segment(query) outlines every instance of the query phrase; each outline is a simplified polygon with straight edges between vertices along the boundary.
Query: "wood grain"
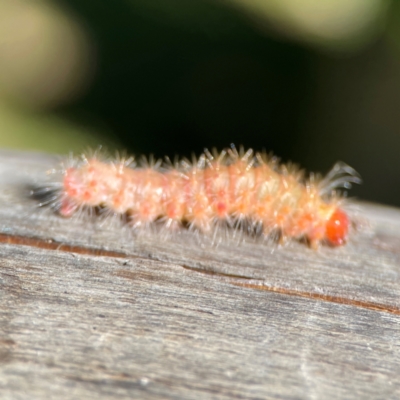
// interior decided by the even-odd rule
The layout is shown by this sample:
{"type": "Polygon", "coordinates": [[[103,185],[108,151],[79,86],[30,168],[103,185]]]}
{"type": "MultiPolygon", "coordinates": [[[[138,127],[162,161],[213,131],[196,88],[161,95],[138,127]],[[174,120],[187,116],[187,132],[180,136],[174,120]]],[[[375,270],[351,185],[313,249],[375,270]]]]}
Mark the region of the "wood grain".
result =
{"type": "Polygon", "coordinates": [[[4,399],[109,399],[117,398],[160,399],[341,399],[396,399],[400,394],[400,210],[359,203],[356,219],[367,222],[345,247],[333,249],[325,247],[316,252],[297,242],[282,249],[267,244],[226,242],[217,247],[199,241],[186,233],[166,240],[160,237],[133,237],[126,228],[118,228],[116,224],[62,219],[47,210],[38,210],[36,203],[27,197],[29,186],[45,183],[47,170],[57,164],[55,157],[38,154],[2,151],[0,157],[0,397],[4,399]]]}

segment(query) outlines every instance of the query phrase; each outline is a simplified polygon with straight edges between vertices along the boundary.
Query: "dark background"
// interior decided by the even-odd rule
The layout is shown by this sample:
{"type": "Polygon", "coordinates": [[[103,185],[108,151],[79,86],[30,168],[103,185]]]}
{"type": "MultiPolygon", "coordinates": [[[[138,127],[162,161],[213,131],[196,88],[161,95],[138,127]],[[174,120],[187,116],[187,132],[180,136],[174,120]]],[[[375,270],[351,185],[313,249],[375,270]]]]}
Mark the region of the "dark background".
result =
{"type": "MultiPolygon", "coordinates": [[[[227,2],[130,0],[70,0],[51,2],[51,7],[58,7],[50,18],[67,18],[66,27],[72,21],[78,32],[76,42],[85,45],[68,57],[69,42],[48,30],[43,35],[54,38],[54,56],[48,56],[50,66],[53,57],[58,62],[65,55],[68,68],[54,67],[23,81],[16,71],[15,82],[29,82],[13,86],[3,71],[3,88],[4,120],[8,122],[9,137],[0,145],[63,152],[103,143],[135,153],[190,156],[192,152],[199,154],[205,147],[222,149],[233,143],[260,150],[272,151],[285,161],[292,160],[310,170],[325,172],[338,160],[345,161],[361,174],[365,183],[350,192],[351,196],[396,205],[400,205],[400,102],[400,57],[399,40],[400,9],[397,3],[375,0],[381,7],[379,15],[362,29],[351,34],[326,36],[301,30],[285,20],[279,21],[271,14],[257,15],[227,2]],[[70,82],[68,72],[81,64],[83,72],[78,80],[70,82]],[[6,141],[24,131],[27,137],[16,143],[6,141]]],[[[33,70],[30,54],[34,52],[36,58],[44,38],[18,52],[8,51],[10,77],[15,70],[12,63],[18,56],[19,63],[33,70]]],[[[8,10],[13,27],[25,27],[24,22],[8,10]]],[[[53,27],[55,33],[62,23],[57,22],[53,27]]],[[[15,39],[14,51],[22,42],[15,39]]],[[[0,75],[2,49],[0,40],[0,75]]],[[[28,20],[33,11],[27,10],[28,20]]]]}

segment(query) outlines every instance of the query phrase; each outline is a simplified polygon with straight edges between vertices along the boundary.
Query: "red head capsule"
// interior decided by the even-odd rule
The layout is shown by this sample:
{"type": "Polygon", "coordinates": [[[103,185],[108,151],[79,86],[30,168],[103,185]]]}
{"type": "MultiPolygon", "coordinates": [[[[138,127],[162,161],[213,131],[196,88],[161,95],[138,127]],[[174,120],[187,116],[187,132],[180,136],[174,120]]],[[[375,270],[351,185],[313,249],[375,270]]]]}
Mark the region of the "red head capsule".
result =
{"type": "Polygon", "coordinates": [[[335,246],[339,246],[345,244],[347,237],[349,229],[349,223],[350,223],[348,215],[341,209],[337,209],[331,216],[326,225],[326,231],[325,236],[331,245],[335,246]]]}

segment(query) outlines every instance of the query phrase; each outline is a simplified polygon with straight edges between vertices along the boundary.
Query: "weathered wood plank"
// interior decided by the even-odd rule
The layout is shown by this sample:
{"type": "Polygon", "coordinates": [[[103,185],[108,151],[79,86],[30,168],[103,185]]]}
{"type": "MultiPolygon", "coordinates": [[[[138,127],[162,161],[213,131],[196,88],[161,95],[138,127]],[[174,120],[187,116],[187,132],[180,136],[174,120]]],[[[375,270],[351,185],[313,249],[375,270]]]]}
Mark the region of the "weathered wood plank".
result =
{"type": "Polygon", "coordinates": [[[23,188],[44,178],[46,169],[54,165],[54,158],[31,154],[3,152],[0,157],[0,240],[10,242],[0,244],[0,396],[5,399],[92,398],[159,398],[184,399],[207,398],[225,399],[236,398],[260,399],[269,398],[397,398],[400,394],[400,284],[400,212],[396,209],[360,204],[360,216],[369,221],[370,227],[355,235],[347,246],[337,249],[323,248],[316,252],[296,243],[283,250],[259,243],[243,243],[238,247],[229,242],[217,247],[200,244],[187,235],[171,240],[136,238],[109,225],[92,224],[77,220],[63,220],[48,212],[37,212],[35,204],[25,198],[23,188]]]}

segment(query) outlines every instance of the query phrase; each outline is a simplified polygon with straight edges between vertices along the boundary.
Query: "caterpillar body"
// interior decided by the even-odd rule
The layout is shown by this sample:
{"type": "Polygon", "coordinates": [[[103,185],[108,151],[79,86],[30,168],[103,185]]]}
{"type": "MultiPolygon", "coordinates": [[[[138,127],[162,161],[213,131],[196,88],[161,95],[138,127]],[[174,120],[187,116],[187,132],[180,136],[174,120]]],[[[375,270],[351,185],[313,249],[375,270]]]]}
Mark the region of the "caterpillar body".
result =
{"type": "Polygon", "coordinates": [[[136,164],[132,158],[107,159],[95,152],[92,156],[83,156],[78,160],[73,158],[57,172],[61,174],[46,191],[53,193],[45,203],[50,204],[61,216],[68,217],[84,210],[101,210],[111,214],[124,216],[132,227],[138,230],[145,229],[153,224],[162,224],[169,230],[175,230],[183,227],[200,232],[205,235],[211,235],[216,225],[222,222],[230,229],[244,229],[248,232],[257,232],[264,238],[278,235],[281,243],[292,238],[297,240],[306,239],[313,249],[323,242],[335,247],[347,242],[350,220],[343,208],[344,199],[337,189],[351,187],[351,183],[360,183],[360,179],[355,170],[343,163],[337,163],[324,178],[314,174],[305,177],[304,173],[292,164],[279,164],[277,157],[247,150],[238,150],[232,145],[219,153],[206,150],[200,157],[190,162],[186,159],[171,163],[144,159],[136,164]]]}

